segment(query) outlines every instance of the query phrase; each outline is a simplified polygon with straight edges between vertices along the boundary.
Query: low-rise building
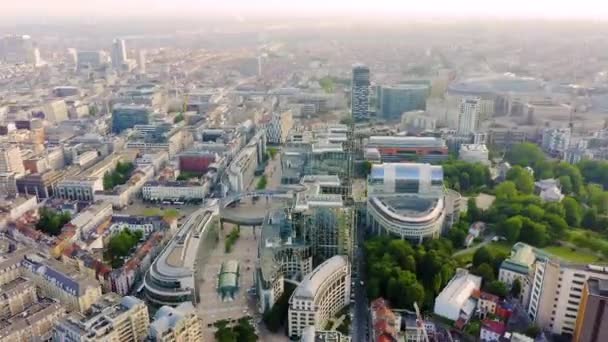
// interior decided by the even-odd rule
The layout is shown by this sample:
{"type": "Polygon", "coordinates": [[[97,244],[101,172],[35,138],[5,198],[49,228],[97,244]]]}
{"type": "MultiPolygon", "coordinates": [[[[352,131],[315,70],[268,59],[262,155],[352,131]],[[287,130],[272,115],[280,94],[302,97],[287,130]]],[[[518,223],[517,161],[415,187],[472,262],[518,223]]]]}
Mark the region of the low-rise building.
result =
{"type": "Polygon", "coordinates": [[[149,321],[148,310],[145,302],[130,296],[122,297],[113,293],[109,293],[100,298],[86,314],[76,313],[72,313],[57,322],[53,331],[53,340],[60,341],[80,341],[84,342],[93,341],[115,341],[119,342],[138,341],[144,340],[148,336],[149,321]]]}
{"type": "Polygon", "coordinates": [[[488,320],[484,320],[481,325],[480,334],[480,340],[489,342],[494,341],[500,341],[501,337],[505,334],[506,330],[506,326],[503,322],[488,320]]]}
{"type": "Polygon", "coordinates": [[[489,151],[485,144],[461,144],[459,151],[459,159],[467,162],[474,163],[480,163],[486,165],[490,165],[489,156],[489,151]]]}
{"type": "Polygon", "coordinates": [[[560,202],[565,196],[561,191],[561,186],[559,180],[555,179],[546,179],[535,182],[535,193],[540,196],[541,200],[547,202],[560,202]]]}
{"type": "Polygon", "coordinates": [[[476,305],[476,301],[472,297],[475,291],[479,290],[481,286],[481,277],[470,274],[465,269],[458,269],[455,276],[453,277],[435,299],[434,312],[437,315],[455,321],[463,317],[466,322],[475,311],[476,305]]]}

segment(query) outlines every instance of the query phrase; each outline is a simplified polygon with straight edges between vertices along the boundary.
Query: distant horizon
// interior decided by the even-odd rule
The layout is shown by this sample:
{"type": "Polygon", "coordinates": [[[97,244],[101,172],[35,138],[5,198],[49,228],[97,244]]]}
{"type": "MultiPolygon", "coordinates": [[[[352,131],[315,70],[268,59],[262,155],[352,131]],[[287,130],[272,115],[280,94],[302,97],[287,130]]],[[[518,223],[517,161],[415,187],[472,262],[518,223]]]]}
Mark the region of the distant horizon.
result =
{"type": "Polygon", "coordinates": [[[512,0],[508,2],[501,0],[415,0],[312,0],[287,2],[279,0],[224,0],[220,2],[208,0],[107,0],[91,5],[90,1],[74,0],[21,0],[3,4],[0,16],[14,22],[33,19],[53,21],[69,19],[76,19],[80,21],[116,19],[168,18],[233,19],[240,21],[264,19],[348,18],[374,21],[378,19],[409,19],[430,20],[435,19],[468,20],[475,19],[501,20],[594,21],[608,21],[608,4],[597,0],[512,0]]]}

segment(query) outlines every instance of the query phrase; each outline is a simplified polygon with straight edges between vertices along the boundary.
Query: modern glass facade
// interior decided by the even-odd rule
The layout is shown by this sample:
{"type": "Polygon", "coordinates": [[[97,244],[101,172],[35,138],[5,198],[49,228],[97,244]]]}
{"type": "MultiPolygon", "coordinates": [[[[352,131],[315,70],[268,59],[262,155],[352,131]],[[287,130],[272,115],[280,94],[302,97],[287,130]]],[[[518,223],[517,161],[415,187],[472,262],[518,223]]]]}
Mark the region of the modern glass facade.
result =
{"type": "Polygon", "coordinates": [[[136,125],[146,125],[149,123],[149,119],[151,112],[149,108],[142,106],[117,106],[113,109],[112,116],[112,133],[119,133],[127,129],[132,128],[136,125]]]}
{"type": "Polygon", "coordinates": [[[378,102],[379,116],[387,120],[401,120],[402,113],[417,110],[424,110],[426,107],[426,99],[430,91],[430,86],[423,84],[401,84],[403,85],[391,86],[384,86],[379,88],[378,93],[378,102]]]}

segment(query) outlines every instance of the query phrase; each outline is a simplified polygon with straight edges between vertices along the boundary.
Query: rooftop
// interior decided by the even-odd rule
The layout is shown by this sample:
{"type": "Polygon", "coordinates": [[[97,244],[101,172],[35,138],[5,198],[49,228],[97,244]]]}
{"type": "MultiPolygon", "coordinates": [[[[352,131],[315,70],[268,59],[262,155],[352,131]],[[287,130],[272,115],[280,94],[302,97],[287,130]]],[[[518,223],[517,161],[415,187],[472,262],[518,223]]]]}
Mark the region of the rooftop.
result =
{"type": "Polygon", "coordinates": [[[333,274],[340,271],[344,267],[348,267],[348,262],[345,256],[337,255],[327,260],[315,268],[312,272],[307,275],[293,293],[293,297],[314,299],[318,291],[325,281],[333,274]]]}
{"type": "Polygon", "coordinates": [[[423,147],[442,148],[446,148],[447,146],[444,140],[440,138],[432,137],[422,137],[400,136],[371,136],[367,144],[367,147],[423,147]]]}

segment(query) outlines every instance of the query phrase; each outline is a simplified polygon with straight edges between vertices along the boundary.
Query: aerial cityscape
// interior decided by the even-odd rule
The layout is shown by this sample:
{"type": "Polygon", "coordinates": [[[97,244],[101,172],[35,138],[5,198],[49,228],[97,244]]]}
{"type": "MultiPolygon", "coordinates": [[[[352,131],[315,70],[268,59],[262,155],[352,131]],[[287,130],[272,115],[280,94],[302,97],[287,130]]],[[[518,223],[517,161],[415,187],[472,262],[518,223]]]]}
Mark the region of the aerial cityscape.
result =
{"type": "Polygon", "coordinates": [[[134,0],[98,2],[25,0],[6,5],[0,26],[0,342],[42,341],[397,342],[511,341],[608,342],[608,21],[608,6],[585,0],[576,8],[558,0],[547,10],[515,0],[522,12],[468,0],[464,9],[442,0],[417,5],[386,0],[364,1],[321,3],[228,0],[217,6],[206,0],[149,1],[134,0]]]}

